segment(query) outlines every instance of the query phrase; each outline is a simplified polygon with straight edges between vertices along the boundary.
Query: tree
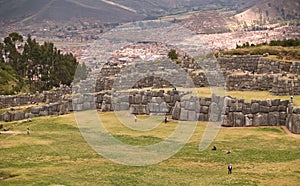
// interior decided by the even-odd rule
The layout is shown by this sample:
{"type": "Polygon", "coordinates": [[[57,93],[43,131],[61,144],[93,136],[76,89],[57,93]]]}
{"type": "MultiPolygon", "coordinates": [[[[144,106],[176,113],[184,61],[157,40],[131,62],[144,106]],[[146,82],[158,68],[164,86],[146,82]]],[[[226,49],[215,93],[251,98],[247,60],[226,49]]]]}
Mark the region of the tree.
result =
{"type": "Polygon", "coordinates": [[[5,62],[4,59],[4,53],[5,55],[4,50],[4,44],[2,43],[0,43],[0,63],[4,63],[5,62]]]}
{"type": "Polygon", "coordinates": [[[168,57],[173,61],[179,60],[178,59],[179,55],[175,49],[171,49],[168,53],[168,57]]]}
{"type": "Polygon", "coordinates": [[[7,60],[8,58],[8,62],[19,74],[21,64],[19,63],[21,63],[20,58],[21,60],[21,54],[18,50],[22,48],[22,44],[21,46],[20,43],[23,42],[23,37],[17,33],[13,32],[15,33],[8,34],[10,35],[4,39],[4,55],[7,60]]]}
{"type": "Polygon", "coordinates": [[[73,79],[77,82],[79,82],[81,80],[85,80],[87,78],[88,72],[89,71],[86,65],[84,64],[86,63],[81,63],[83,64],[78,64],[75,76],[74,78],[76,79],[73,79]]]}
{"type": "MultiPolygon", "coordinates": [[[[25,42],[23,41],[23,37],[16,33],[12,33],[7,37],[5,38],[3,43],[0,42],[0,62],[4,62],[4,56],[7,61],[7,65],[9,65],[17,72],[19,79],[18,78],[19,83],[16,87],[19,89],[26,83],[30,85],[30,89],[32,92],[45,90],[49,90],[54,86],[58,86],[62,84],[70,85],[72,83],[76,69],[78,64],[75,57],[71,54],[63,54],[55,48],[53,43],[45,42],[41,45],[34,39],[33,40],[29,34],[25,42]]],[[[85,65],[80,68],[86,69],[85,65]]]]}

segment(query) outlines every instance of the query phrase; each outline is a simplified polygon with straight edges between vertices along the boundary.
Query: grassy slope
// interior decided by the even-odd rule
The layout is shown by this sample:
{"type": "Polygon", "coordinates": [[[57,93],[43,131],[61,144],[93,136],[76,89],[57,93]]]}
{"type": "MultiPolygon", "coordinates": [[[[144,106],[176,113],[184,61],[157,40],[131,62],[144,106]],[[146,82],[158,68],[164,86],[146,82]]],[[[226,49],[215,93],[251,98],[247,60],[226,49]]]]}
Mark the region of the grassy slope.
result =
{"type": "MultiPolygon", "coordinates": [[[[273,183],[280,185],[297,185],[300,181],[299,165],[300,161],[300,138],[289,136],[280,127],[244,128],[222,128],[214,142],[218,149],[215,153],[208,149],[202,152],[197,151],[201,136],[205,128],[206,123],[199,123],[197,129],[187,145],[181,151],[171,158],[156,165],[144,167],[131,167],[115,164],[103,158],[93,151],[83,139],[79,132],[73,114],[64,116],[39,118],[27,123],[6,123],[5,127],[14,125],[12,131],[26,131],[27,126],[32,130],[30,135],[16,135],[0,134],[0,177],[9,179],[0,179],[0,185],[52,185],[56,184],[71,185],[197,185],[269,185],[273,183]],[[227,175],[227,163],[233,163],[233,175],[227,175]],[[225,154],[227,149],[231,149],[233,153],[229,155],[225,154]]],[[[172,132],[176,126],[175,122],[160,126],[152,131],[148,132],[138,133],[128,129],[119,123],[112,113],[101,113],[100,116],[107,129],[117,137],[125,142],[140,145],[148,144],[162,139],[172,132]]]]}
{"type": "Polygon", "coordinates": [[[0,94],[6,94],[11,93],[12,89],[13,89],[12,86],[16,86],[18,81],[16,73],[11,67],[2,63],[0,63],[0,94]]]}
{"type": "Polygon", "coordinates": [[[254,55],[262,55],[266,53],[269,53],[270,55],[274,55],[272,57],[272,59],[283,60],[288,62],[299,61],[300,59],[300,48],[299,46],[295,47],[291,47],[271,46],[255,46],[257,47],[240,48],[226,51],[222,51],[223,54],[228,55],[249,55],[247,54],[254,55]]]}

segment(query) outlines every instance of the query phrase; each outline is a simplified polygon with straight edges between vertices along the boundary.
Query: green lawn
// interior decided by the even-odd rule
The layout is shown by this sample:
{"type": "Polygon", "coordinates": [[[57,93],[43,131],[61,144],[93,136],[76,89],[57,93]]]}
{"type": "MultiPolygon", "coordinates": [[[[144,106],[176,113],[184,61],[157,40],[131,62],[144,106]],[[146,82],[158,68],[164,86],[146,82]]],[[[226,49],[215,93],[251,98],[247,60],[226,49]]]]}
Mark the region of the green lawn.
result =
{"type": "MultiPolygon", "coordinates": [[[[172,157],[158,164],[142,167],[134,167],[116,164],[99,155],[85,142],[78,129],[73,114],[68,115],[36,118],[29,122],[22,122],[4,123],[4,127],[10,127],[12,131],[26,132],[26,128],[30,127],[31,135],[21,134],[16,135],[10,134],[0,134],[1,145],[0,152],[0,185],[270,185],[274,183],[278,185],[298,185],[300,181],[300,138],[286,134],[281,127],[239,128],[222,128],[213,144],[217,146],[217,151],[211,151],[210,148],[202,152],[198,151],[199,142],[207,124],[199,122],[192,137],[182,150],[172,157]],[[230,162],[233,166],[233,175],[227,175],[227,166],[230,162]],[[227,149],[231,149],[231,154],[226,154],[227,149]]],[[[104,122],[106,129],[123,142],[134,145],[146,145],[159,142],[168,136],[177,127],[177,122],[173,121],[167,124],[162,124],[153,130],[146,132],[138,132],[127,128],[119,123],[113,113],[100,113],[100,118],[104,122]]],[[[139,116],[137,124],[141,124],[149,116],[139,116]]]]}

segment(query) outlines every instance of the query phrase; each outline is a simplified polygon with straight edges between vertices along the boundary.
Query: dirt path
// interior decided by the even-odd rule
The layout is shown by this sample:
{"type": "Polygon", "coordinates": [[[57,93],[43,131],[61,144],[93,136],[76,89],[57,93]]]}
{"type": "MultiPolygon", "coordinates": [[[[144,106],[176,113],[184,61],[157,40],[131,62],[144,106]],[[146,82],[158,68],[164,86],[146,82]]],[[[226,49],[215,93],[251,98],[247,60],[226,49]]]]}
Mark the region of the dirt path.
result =
{"type": "Polygon", "coordinates": [[[288,135],[296,138],[300,138],[300,134],[295,134],[288,130],[289,129],[285,126],[282,126],[282,128],[286,133],[288,135]]]}
{"type": "Polygon", "coordinates": [[[9,134],[14,135],[27,134],[26,132],[16,131],[0,131],[0,134],[9,134]]]}

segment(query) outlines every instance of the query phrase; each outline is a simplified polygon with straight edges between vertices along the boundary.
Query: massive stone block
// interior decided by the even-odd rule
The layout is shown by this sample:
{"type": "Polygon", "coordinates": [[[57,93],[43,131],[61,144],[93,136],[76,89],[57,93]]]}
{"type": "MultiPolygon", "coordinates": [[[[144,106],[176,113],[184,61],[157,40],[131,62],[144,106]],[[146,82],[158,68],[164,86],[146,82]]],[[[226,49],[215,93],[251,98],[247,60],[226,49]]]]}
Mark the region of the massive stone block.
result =
{"type": "Polygon", "coordinates": [[[251,114],[247,115],[245,117],[245,125],[246,127],[253,126],[253,115],[251,114]]]}
{"type": "Polygon", "coordinates": [[[188,114],[188,121],[198,121],[197,114],[195,111],[190,111],[189,109],[188,114]]]}
{"type": "Polygon", "coordinates": [[[216,122],[220,120],[220,117],[221,113],[219,108],[217,104],[213,102],[213,104],[212,102],[209,108],[209,121],[216,122]]]}
{"type": "Polygon", "coordinates": [[[49,114],[47,110],[45,111],[40,111],[39,116],[48,116],[49,114]]]}
{"type": "Polygon", "coordinates": [[[258,113],[260,111],[260,107],[259,103],[253,103],[251,106],[251,113],[254,114],[258,113]]]}
{"type": "Polygon", "coordinates": [[[31,109],[31,113],[34,114],[39,114],[40,110],[42,110],[42,108],[40,107],[32,107],[31,109]]]}
{"type": "Polygon", "coordinates": [[[13,121],[14,116],[13,112],[9,111],[7,111],[2,114],[3,121],[8,122],[13,121]]]}
{"type": "Polygon", "coordinates": [[[233,115],[234,119],[234,127],[241,127],[245,126],[245,117],[243,113],[241,112],[234,112],[234,117],[233,115]]]}
{"type": "Polygon", "coordinates": [[[264,106],[260,105],[259,109],[261,113],[268,113],[269,111],[269,107],[268,106],[264,106]]]}
{"type": "Polygon", "coordinates": [[[176,102],[174,107],[172,111],[172,119],[179,120],[180,118],[180,113],[181,109],[180,106],[180,102],[176,102]]]}
{"type": "Polygon", "coordinates": [[[22,111],[17,111],[14,113],[14,117],[13,120],[21,120],[25,119],[25,113],[22,111]]]}
{"type": "Polygon", "coordinates": [[[181,108],[180,115],[180,120],[185,121],[189,120],[188,119],[188,111],[183,108],[181,108]]]}
{"type": "Polygon", "coordinates": [[[135,104],[139,104],[142,103],[142,96],[140,94],[136,94],[138,95],[135,95],[135,104]]]}
{"type": "Polygon", "coordinates": [[[262,113],[263,114],[257,113],[259,114],[255,114],[253,120],[253,126],[267,126],[268,124],[268,114],[262,113]]]}
{"type": "Polygon", "coordinates": [[[268,122],[269,120],[268,125],[271,126],[276,126],[280,125],[279,120],[279,114],[280,116],[279,112],[270,112],[268,116],[268,122]]]}
{"type": "Polygon", "coordinates": [[[89,102],[84,102],[83,105],[83,110],[87,110],[91,109],[91,103],[89,102]]]}
{"type": "Polygon", "coordinates": [[[300,134],[300,114],[293,114],[291,120],[291,126],[290,128],[291,132],[298,134],[300,134]]]}
{"type": "Polygon", "coordinates": [[[296,114],[300,114],[300,107],[294,107],[293,109],[293,113],[296,114]]]}

